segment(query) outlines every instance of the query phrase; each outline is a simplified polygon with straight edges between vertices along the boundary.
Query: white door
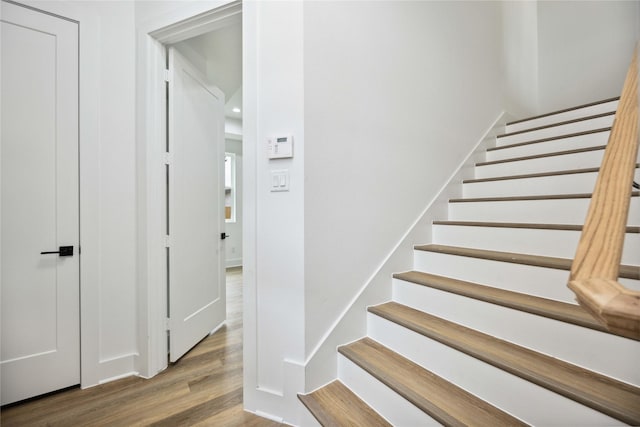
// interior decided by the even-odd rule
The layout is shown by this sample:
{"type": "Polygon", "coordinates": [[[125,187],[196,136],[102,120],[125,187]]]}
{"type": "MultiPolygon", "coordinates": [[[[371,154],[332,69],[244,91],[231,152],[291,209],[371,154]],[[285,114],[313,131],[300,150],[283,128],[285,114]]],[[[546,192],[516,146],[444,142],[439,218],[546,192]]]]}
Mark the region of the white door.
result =
{"type": "Polygon", "coordinates": [[[76,23],[2,1],[1,20],[1,217],[1,402],[5,404],[80,383],[79,281],[78,89],[78,27],[76,23]],[[55,252],[64,246],[72,247],[73,255],[62,253],[41,254],[41,252],[55,252]]]}
{"type": "Polygon", "coordinates": [[[226,315],[225,275],[223,267],[224,251],[221,235],[224,231],[224,94],[218,89],[206,83],[206,79],[183,57],[175,49],[169,48],[169,123],[168,210],[169,319],[170,361],[175,362],[191,348],[225,321],[226,315]]]}

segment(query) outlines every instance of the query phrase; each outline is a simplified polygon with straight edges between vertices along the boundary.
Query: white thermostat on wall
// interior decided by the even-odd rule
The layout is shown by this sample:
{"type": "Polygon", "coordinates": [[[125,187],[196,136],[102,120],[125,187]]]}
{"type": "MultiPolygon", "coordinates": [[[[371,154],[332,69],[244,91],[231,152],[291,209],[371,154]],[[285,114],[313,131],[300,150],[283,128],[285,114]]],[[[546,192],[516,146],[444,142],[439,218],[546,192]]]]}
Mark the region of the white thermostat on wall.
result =
{"type": "Polygon", "coordinates": [[[271,159],[293,158],[293,139],[291,135],[287,135],[285,136],[277,136],[268,138],[268,158],[271,159]]]}

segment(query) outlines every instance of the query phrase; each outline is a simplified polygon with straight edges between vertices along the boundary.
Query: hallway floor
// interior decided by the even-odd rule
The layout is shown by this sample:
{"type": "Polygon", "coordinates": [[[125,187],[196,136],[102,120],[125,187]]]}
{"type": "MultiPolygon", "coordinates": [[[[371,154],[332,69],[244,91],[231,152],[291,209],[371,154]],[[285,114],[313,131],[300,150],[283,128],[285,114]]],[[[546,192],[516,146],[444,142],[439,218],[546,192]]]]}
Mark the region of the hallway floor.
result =
{"type": "Polygon", "coordinates": [[[213,335],[207,337],[176,363],[150,380],[135,377],[131,377],[83,390],[75,388],[3,408],[0,412],[0,423],[3,427],[16,426],[177,426],[238,426],[273,427],[281,424],[243,412],[242,405],[242,269],[229,269],[227,273],[227,324],[213,335]]]}

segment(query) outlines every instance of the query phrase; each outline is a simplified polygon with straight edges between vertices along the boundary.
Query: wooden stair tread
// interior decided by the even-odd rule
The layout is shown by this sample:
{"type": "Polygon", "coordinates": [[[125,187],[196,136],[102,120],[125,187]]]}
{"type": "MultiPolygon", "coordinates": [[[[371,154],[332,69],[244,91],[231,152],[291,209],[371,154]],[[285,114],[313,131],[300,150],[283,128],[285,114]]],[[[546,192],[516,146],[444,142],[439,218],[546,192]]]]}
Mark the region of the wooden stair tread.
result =
{"type": "MultiPolygon", "coordinates": [[[[466,221],[458,221],[438,220],[433,222],[434,225],[457,226],[485,227],[504,228],[534,229],[547,230],[578,231],[582,231],[583,226],[575,224],[554,224],[532,223],[518,223],[496,222],[466,221]]],[[[626,226],[626,233],[635,234],[640,233],[640,226],[626,226]]]]}
{"type": "Polygon", "coordinates": [[[609,111],[611,112],[601,113],[597,114],[564,121],[558,122],[551,124],[540,126],[535,127],[503,134],[496,136],[499,138],[506,137],[539,130],[556,127],[569,124],[608,116],[615,115],[616,111],[609,111]]]}
{"type": "Polygon", "coordinates": [[[498,305],[573,324],[607,333],[611,333],[604,326],[597,321],[585,310],[581,306],[520,293],[451,278],[418,271],[409,271],[401,273],[393,274],[394,278],[424,286],[498,305]]]}
{"type": "MultiPolygon", "coordinates": [[[[432,244],[414,246],[415,250],[440,253],[475,258],[540,267],[564,270],[570,271],[572,262],[572,259],[507,252],[452,246],[432,244]]],[[[640,267],[629,265],[620,265],[619,276],[625,278],[640,280],[640,267]]]]}
{"type": "MultiPolygon", "coordinates": [[[[574,199],[580,199],[591,198],[592,194],[590,193],[579,193],[575,194],[559,194],[545,195],[523,196],[511,196],[489,197],[463,198],[449,199],[449,203],[479,202],[492,202],[513,201],[536,200],[574,199]]],[[[638,197],[640,194],[638,191],[633,191],[630,197],[638,197]]]]}
{"type": "Polygon", "coordinates": [[[569,138],[591,134],[611,131],[612,127],[605,127],[591,130],[559,135],[527,141],[487,148],[486,152],[506,149],[518,147],[528,145],[540,143],[569,138]]]}
{"type": "MultiPolygon", "coordinates": [[[[534,173],[515,175],[484,178],[468,179],[462,180],[463,184],[468,184],[509,180],[534,178],[580,174],[587,173],[595,173],[599,172],[599,167],[595,167],[593,168],[587,168],[557,171],[534,173]]],[[[640,164],[636,164],[636,168],[640,168],[640,164]]]]}
{"type": "Polygon", "coordinates": [[[447,426],[482,425],[503,426],[526,425],[521,421],[495,407],[416,364],[369,338],[364,338],[354,343],[339,347],[339,352],[433,418],[447,426]]]}
{"type": "Polygon", "coordinates": [[[604,151],[607,145],[605,145],[583,148],[553,152],[524,156],[505,159],[483,162],[479,162],[474,165],[476,166],[484,166],[521,161],[530,160],[551,157],[575,154],[594,151],[604,151]]]}
{"type": "Polygon", "coordinates": [[[368,311],[485,362],[599,411],[624,422],[634,425],[640,425],[640,388],[635,387],[574,365],[536,352],[499,339],[394,302],[371,307],[368,311]]]}
{"type": "Polygon", "coordinates": [[[341,382],[336,380],[307,395],[298,394],[299,399],[313,415],[322,426],[333,426],[337,427],[358,426],[386,427],[391,425],[382,417],[357,396],[341,382]]]}
{"type": "Polygon", "coordinates": [[[617,97],[610,98],[603,100],[580,105],[568,108],[547,113],[540,115],[525,118],[510,122],[507,123],[507,125],[511,125],[521,123],[527,121],[546,117],[558,114],[576,110],[597,105],[614,101],[621,99],[618,95],[617,97]]]}

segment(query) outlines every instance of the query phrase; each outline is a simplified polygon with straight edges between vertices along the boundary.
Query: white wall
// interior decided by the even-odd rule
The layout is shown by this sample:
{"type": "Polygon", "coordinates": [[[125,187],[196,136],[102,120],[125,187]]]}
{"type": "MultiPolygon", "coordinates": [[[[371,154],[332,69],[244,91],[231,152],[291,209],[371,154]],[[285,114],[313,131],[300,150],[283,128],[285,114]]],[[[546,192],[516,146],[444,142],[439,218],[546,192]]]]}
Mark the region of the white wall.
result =
{"type": "Polygon", "coordinates": [[[255,196],[254,217],[246,209],[244,219],[245,311],[245,404],[251,409],[274,413],[278,406],[266,405],[271,400],[278,402],[280,415],[288,418],[287,409],[298,400],[294,394],[287,391],[288,369],[304,361],[304,184],[305,137],[303,123],[304,118],[303,29],[301,2],[247,2],[243,8],[244,99],[243,136],[245,168],[244,178],[245,192],[253,186],[255,196]],[[267,136],[293,134],[295,158],[268,161],[266,146],[267,136]],[[270,193],[270,170],[289,170],[290,192],[270,193]],[[282,396],[288,403],[283,407],[282,396]]]}
{"type": "Polygon", "coordinates": [[[533,116],[538,112],[538,40],[537,1],[506,1],[502,3],[503,23],[503,58],[505,70],[505,108],[511,116],[518,118],[533,116]]]}
{"type": "Polygon", "coordinates": [[[88,1],[25,1],[28,5],[80,21],[80,138],[81,268],[81,330],[82,386],[87,387],[112,378],[134,373],[137,351],[136,330],[136,240],[135,87],[135,43],[134,8],[132,2],[88,1]]]}
{"type": "Polygon", "coordinates": [[[241,138],[243,133],[243,129],[242,120],[234,118],[226,117],[225,120],[225,132],[228,138],[241,138]]]}
{"type": "Polygon", "coordinates": [[[519,118],[543,113],[612,97],[619,96],[635,43],[640,37],[640,1],[522,1],[524,2],[503,2],[504,60],[506,73],[505,88],[505,105],[512,116],[519,118]]]}
{"type": "Polygon", "coordinates": [[[235,222],[225,222],[225,231],[228,236],[225,241],[226,263],[226,268],[233,267],[242,266],[242,228],[243,206],[243,185],[242,180],[243,168],[242,141],[229,139],[227,137],[225,151],[231,153],[235,153],[236,181],[235,193],[236,209],[235,222]]]}
{"type": "Polygon", "coordinates": [[[629,64],[640,25],[638,18],[639,1],[595,1],[591,2],[555,1],[538,1],[538,7],[540,111],[554,110],[619,95],[629,64]]]}
{"type": "Polygon", "coordinates": [[[183,41],[174,44],[170,46],[174,48],[181,54],[204,76],[207,76],[207,65],[206,58],[202,54],[194,48],[193,44],[190,39],[183,41]]]}
{"type": "MultiPolygon", "coordinates": [[[[135,331],[136,317],[136,263],[135,240],[136,233],[135,148],[135,38],[133,11],[133,4],[126,2],[105,2],[91,2],[88,7],[101,17],[101,90],[100,94],[101,114],[100,168],[102,175],[100,182],[101,255],[100,310],[101,315],[100,344],[100,361],[113,360],[136,353],[137,347],[135,331]]],[[[116,376],[128,373],[117,366],[114,372],[105,372],[105,375],[116,376]]]]}
{"type": "Polygon", "coordinates": [[[338,316],[420,214],[502,110],[502,38],[500,4],[491,2],[373,2],[305,2],[305,175],[305,350],[309,355],[338,316]]]}

